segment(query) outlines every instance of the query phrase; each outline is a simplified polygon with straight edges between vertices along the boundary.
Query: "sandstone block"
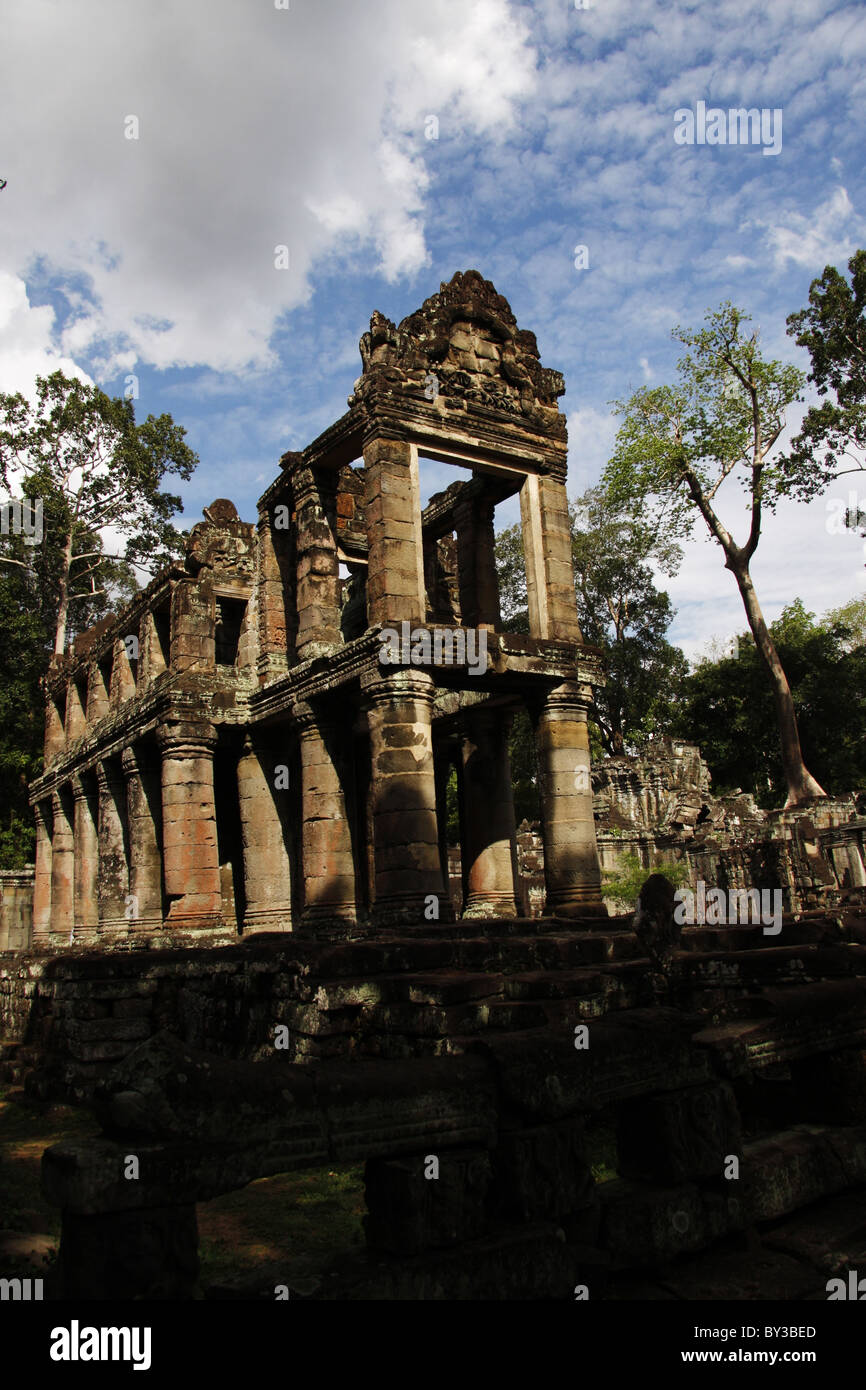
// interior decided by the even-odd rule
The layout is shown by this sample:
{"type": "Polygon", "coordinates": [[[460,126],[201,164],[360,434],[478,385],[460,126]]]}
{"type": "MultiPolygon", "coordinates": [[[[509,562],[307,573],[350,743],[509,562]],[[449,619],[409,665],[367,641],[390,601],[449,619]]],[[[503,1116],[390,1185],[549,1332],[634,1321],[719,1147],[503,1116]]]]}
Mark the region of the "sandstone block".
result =
{"type": "Polygon", "coordinates": [[[739,1155],[742,1141],[739,1114],[731,1087],[726,1082],[695,1087],[635,1101],[620,1108],[618,1128],[619,1167],[624,1176],[645,1176],[659,1182],[678,1182],[693,1178],[723,1178],[726,1155],[739,1155]]]}
{"type": "Polygon", "coordinates": [[[364,1222],[368,1246],[397,1254],[409,1254],[477,1238],[485,1232],[488,1224],[486,1205],[491,1177],[490,1159],[485,1149],[443,1150],[440,1154],[418,1155],[397,1159],[373,1159],[366,1164],[365,1180],[368,1214],[364,1222]],[[438,1161],[438,1177],[425,1177],[425,1168],[430,1171],[429,1156],[438,1161]]]}

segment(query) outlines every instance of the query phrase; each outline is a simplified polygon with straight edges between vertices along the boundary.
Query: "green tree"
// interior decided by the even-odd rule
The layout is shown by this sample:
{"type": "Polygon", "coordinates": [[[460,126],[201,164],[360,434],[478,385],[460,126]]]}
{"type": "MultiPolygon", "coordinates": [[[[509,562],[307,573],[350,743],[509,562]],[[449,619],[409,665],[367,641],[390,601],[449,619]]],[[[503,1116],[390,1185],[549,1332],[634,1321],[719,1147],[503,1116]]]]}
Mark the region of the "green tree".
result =
{"type": "MultiPolygon", "coordinates": [[[[50,556],[55,618],[52,636],[52,660],[59,661],[64,655],[69,634],[75,625],[74,608],[107,594],[106,583],[121,581],[133,565],[157,569],[179,553],[181,540],[170,519],[182,505],[179,496],[159,490],[167,473],[188,481],[199,459],[184,442],[185,430],[165,414],[136,425],[132,400],[114,398],[59,371],[36,381],[36,403],[32,406],[21,394],[0,394],[0,479],[7,488],[14,482],[26,496],[42,499],[46,514],[45,540],[50,556]],[[103,534],[109,527],[126,540],[121,555],[109,555],[104,548],[103,534]]],[[[20,560],[6,556],[6,563],[22,565],[20,560]]]]}
{"type": "MultiPolygon", "coordinates": [[[[44,620],[32,569],[23,565],[12,568],[0,566],[0,752],[0,806],[0,869],[21,868],[33,858],[35,835],[28,797],[28,783],[40,772],[44,725],[41,683],[47,659],[48,632],[44,620]]],[[[4,537],[4,550],[17,551],[22,560],[26,554],[24,543],[4,537]]]]}
{"type": "Polygon", "coordinates": [[[761,357],[757,331],[746,337],[742,328],[748,317],[728,302],[705,316],[705,327],[697,332],[673,331],[688,350],[678,363],[679,379],[677,386],[643,387],[625,403],[615,403],[622,418],[614,454],[602,477],[612,503],[649,520],[674,538],[689,536],[699,517],[718,546],[739,588],[750,629],[772,693],[789,807],[826,794],[804,762],[791,686],[759,604],[749,567],[759,543],[765,511],[773,511],[781,494],[791,492],[804,499],[819,493],[826,480],[811,471],[808,460],[782,456],[775,447],[784,428],[786,408],[798,398],[806,377],[797,368],[761,357]],[[742,544],[738,543],[723,522],[717,508],[718,491],[729,478],[739,483],[747,497],[750,531],[742,544]]]}
{"type": "Polygon", "coordinates": [[[495,540],[495,558],[499,584],[501,617],[503,630],[516,633],[529,634],[528,605],[524,552],[521,524],[516,524],[497,533],[495,540]]]}
{"type": "MultiPolygon", "coordinates": [[[[790,672],[804,755],[831,794],[851,792],[866,783],[866,746],[861,735],[866,713],[866,646],[854,644],[852,628],[831,612],[818,622],[797,598],[769,629],[786,671],[790,672]]],[[[698,743],[708,763],[716,791],[747,790],[766,808],[776,804],[786,782],[775,730],[775,717],[772,697],[753,638],[746,632],[738,640],[736,657],[702,661],[684,682],[678,732],[698,743]]]]}
{"type": "MultiPolygon", "coordinates": [[[[674,615],[668,596],[656,590],[647,560],[654,559],[662,572],[673,573],[681,557],[681,549],[632,517],[610,508],[602,488],[589,489],[570,509],[578,616],[584,640],[603,649],[608,673],[606,686],[595,691],[594,717],[589,722],[591,757],[597,762],[604,753],[623,753],[626,743],[642,745],[651,733],[667,731],[678,686],[687,669],[686,659],[663,638],[674,615]]],[[[508,632],[529,632],[522,528],[517,524],[496,534],[496,555],[503,626],[508,632]]],[[[516,711],[509,744],[517,819],[536,819],[540,813],[534,734],[528,713],[516,711]]]]}
{"type": "Polygon", "coordinates": [[[573,555],[580,627],[585,640],[603,650],[607,675],[606,684],[594,690],[594,714],[604,751],[612,755],[623,755],[627,744],[641,747],[652,733],[668,732],[677,689],[688,668],[682,652],[666,641],[665,634],[675,614],[667,593],[657,590],[648,560],[653,558],[664,573],[673,573],[681,558],[681,549],[662,537],[639,518],[611,506],[604,488],[600,485],[587,490],[572,509],[573,555]]]}
{"type": "Polygon", "coordinates": [[[632,906],[636,905],[642,886],[653,872],[662,874],[677,888],[684,886],[690,878],[688,866],[685,862],[660,861],[647,869],[636,852],[630,851],[621,856],[614,871],[605,871],[603,875],[602,896],[632,906]]]}
{"type": "Polygon", "coordinates": [[[36,405],[32,406],[20,395],[0,395],[0,479],[7,490],[22,494],[42,506],[42,537],[28,537],[11,530],[0,541],[0,867],[18,868],[32,857],[34,835],[26,788],[41,769],[44,726],[44,675],[50,664],[61,660],[71,639],[136,592],[135,567],[156,568],[181,551],[182,543],[169,518],[180,506],[180,499],[159,489],[166,472],[188,479],[198,459],[183,442],[184,432],[166,415],[135,425],[132,402],[116,400],[59,372],[37,381],[36,405]],[[120,554],[110,552],[102,535],[109,527],[122,537],[120,554]]]}
{"type": "Polygon", "coordinates": [[[808,464],[824,484],[844,474],[864,471],[863,451],[866,446],[866,250],[860,249],[848,260],[850,282],[832,266],[826,266],[822,276],[814,280],[810,286],[808,307],[787,317],[788,332],[800,346],[807,347],[811,360],[810,381],[815,384],[822,402],[808,409],[800,431],[791,444],[791,458],[801,465],[808,464]]]}
{"type": "Polygon", "coordinates": [[[866,595],[854,598],[837,608],[828,611],[825,617],[826,624],[836,624],[847,631],[848,636],[840,639],[845,650],[852,651],[857,647],[866,647],[866,595]]]}
{"type": "MultiPolygon", "coordinates": [[[[56,620],[59,565],[62,561],[47,540],[56,529],[57,511],[64,512],[59,498],[53,495],[46,498],[42,524],[45,544],[11,530],[0,537],[0,868],[19,868],[32,858],[34,839],[33,822],[28,800],[28,783],[41,771],[44,727],[44,693],[41,682],[50,661],[56,620]]],[[[105,561],[105,592],[89,595],[77,604],[72,621],[80,631],[104,615],[113,597],[123,597],[130,580],[118,562],[105,561]]],[[[99,536],[91,537],[89,549],[99,545],[99,536]]]]}

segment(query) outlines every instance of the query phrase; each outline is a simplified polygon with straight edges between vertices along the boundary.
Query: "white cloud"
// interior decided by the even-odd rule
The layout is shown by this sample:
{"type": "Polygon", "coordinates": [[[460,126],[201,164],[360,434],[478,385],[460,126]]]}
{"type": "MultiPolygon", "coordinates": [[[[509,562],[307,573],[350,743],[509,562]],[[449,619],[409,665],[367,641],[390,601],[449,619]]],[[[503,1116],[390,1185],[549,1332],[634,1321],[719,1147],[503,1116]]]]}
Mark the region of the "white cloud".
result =
{"type": "Polygon", "coordinates": [[[759,223],[767,228],[767,240],[773,251],[777,267],[784,267],[787,261],[810,269],[846,258],[854,251],[857,236],[862,234],[866,223],[857,216],[845,188],[840,185],[825,202],[808,215],[790,211],[786,214],[785,225],[772,226],[767,222],[759,223]]]}
{"type": "Polygon", "coordinates": [[[422,6],[382,0],[373,8],[353,0],[293,4],[290,10],[223,0],[153,0],[145,6],[118,2],[109,23],[96,0],[46,9],[27,0],[10,0],[4,15],[5,267],[21,277],[35,256],[81,294],[80,315],[63,333],[65,353],[97,352],[101,370],[116,370],[137,357],[160,368],[205,364],[223,372],[272,364],[268,343],[279,315],[310,300],[316,266],[333,250],[364,256],[365,273],[377,266],[389,280],[414,274],[426,263],[430,143],[423,137],[426,113],[438,114],[442,141],[465,131],[495,141],[505,136],[535,80],[535,54],[523,24],[506,0],[426,0],[422,6]],[[290,268],[274,268],[275,246],[289,247],[290,268]],[[138,139],[125,138],[126,118],[138,117],[138,139]]]}
{"type": "Polygon", "coordinates": [[[55,314],[50,305],[34,307],[30,304],[25,283],[17,276],[0,272],[0,391],[10,393],[19,392],[29,399],[35,400],[35,380],[37,376],[47,376],[58,369],[89,384],[90,379],[71,358],[58,352],[53,343],[55,314]]]}
{"type": "Polygon", "coordinates": [[[570,495],[581,493],[598,479],[611,454],[619,422],[614,416],[592,407],[584,407],[570,412],[567,421],[569,440],[569,463],[568,486],[570,495]]]}

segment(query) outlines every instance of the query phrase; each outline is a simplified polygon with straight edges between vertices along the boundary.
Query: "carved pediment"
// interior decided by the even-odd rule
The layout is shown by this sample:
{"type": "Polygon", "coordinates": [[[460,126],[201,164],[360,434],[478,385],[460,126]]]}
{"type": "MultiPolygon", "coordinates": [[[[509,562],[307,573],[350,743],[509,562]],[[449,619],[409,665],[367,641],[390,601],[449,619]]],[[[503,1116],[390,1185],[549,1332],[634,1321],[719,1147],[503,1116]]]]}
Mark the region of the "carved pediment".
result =
{"type": "Polygon", "coordinates": [[[185,562],[187,570],[195,574],[206,566],[221,574],[235,575],[249,582],[255,573],[255,561],[253,547],[254,527],[240,521],[234,504],[227,499],[218,499],[203,509],[205,520],[193,526],[187,539],[185,562]]]}
{"type": "Polygon", "coordinates": [[[559,433],[563,423],[556,401],[565,389],[562,373],[541,366],[535,334],[519,328],[507,300],[475,270],[459,273],[398,326],[377,311],[371,318],[370,329],[359,342],[364,371],[348,404],[355,405],[372,390],[406,394],[431,403],[440,397],[465,402],[467,408],[476,407],[527,417],[546,432],[559,433]]]}

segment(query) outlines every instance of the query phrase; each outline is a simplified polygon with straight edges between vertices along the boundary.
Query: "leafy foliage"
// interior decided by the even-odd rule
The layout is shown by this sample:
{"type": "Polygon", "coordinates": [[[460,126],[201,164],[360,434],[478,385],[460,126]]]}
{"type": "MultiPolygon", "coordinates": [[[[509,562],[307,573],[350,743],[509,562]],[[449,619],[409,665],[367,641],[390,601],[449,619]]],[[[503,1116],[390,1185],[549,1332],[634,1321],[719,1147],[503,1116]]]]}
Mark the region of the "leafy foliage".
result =
{"type": "Polygon", "coordinates": [[[627,904],[636,904],[643,885],[651,874],[656,873],[664,875],[677,888],[689,882],[689,872],[688,865],[682,862],[660,861],[648,869],[644,866],[637,852],[628,852],[620,858],[616,871],[605,871],[603,875],[602,896],[627,904]]]}
{"type": "MultiPolygon", "coordinates": [[[[649,562],[652,558],[664,573],[674,573],[681,557],[681,548],[634,515],[610,505],[603,487],[589,489],[570,509],[578,617],[585,641],[602,649],[608,674],[607,686],[596,690],[590,729],[592,757],[624,752],[626,744],[641,747],[651,734],[669,731],[672,702],[687,665],[681,652],[666,641],[664,634],[675,615],[667,594],[656,589],[649,562]]],[[[513,632],[529,632],[522,532],[518,524],[496,535],[496,553],[504,629],[513,632]]],[[[533,738],[528,718],[522,714],[516,718],[510,747],[519,815],[531,819],[539,814],[533,738]]]]}
{"type": "Polygon", "coordinates": [[[180,506],[180,498],[159,489],[167,472],[188,479],[198,460],[183,442],[184,431],[165,414],[136,426],[132,402],[117,399],[58,372],[38,380],[35,406],[20,395],[0,394],[0,479],[6,488],[42,503],[42,542],[29,544],[24,536],[11,534],[0,537],[0,867],[18,868],[33,858],[34,836],[26,786],[41,770],[44,723],[43,676],[52,660],[62,658],[69,640],[133,596],[137,589],[136,565],[157,567],[181,551],[181,538],[169,519],[180,506]],[[109,554],[103,537],[108,528],[126,538],[122,554],[109,554]]]}
{"type": "Polygon", "coordinates": [[[787,317],[788,331],[811,354],[810,380],[817,386],[818,394],[825,399],[806,413],[801,430],[792,442],[791,459],[801,468],[809,468],[822,485],[844,472],[861,471],[865,465],[859,452],[866,448],[866,250],[860,249],[848,260],[850,283],[833,266],[826,266],[822,276],[811,283],[808,307],[787,317]]]}
{"type": "Polygon", "coordinates": [[[68,636],[82,620],[75,617],[78,607],[108,593],[111,582],[133,589],[135,566],[160,567],[179,555],[182,541],[170,518],[182,506],[179,496],[159,490],[166,473],[188,479],[199,460],[184,442],[185,431],[166,414],[136,425],[132,400],[114,398],[59,371],[36,380],[36,403],[32,406],[21,394],[0,394],[0,478],[7,488],[15,484],[28,496],[43,499],[48,582],[55,614],[53,656],[63,656],[68,636]],[[124,538],[122,554],[110,555],[105,551],[103,535],[109,528],[124,538]]]}
{"type": "Polygon", "coordinates": [[[825,624],[837,624],[840,630],[845,629],[848,635],[841,635],[839,640],[842,648],[847,651],[852,651],[857,647],[866,647],[866,595],[854,598],[837,608],[828,611],[824,620],[825,624]]]}
{"type": "MultiPolygon", "coordinates": [[[[866,745],[861,734],[866,720],[866,645],[854,642],[853,628],[840,617],[849,608],[856,609],[862,601],[855,601],[817,621],[797,599],[785,609],[770,631],[786,670],[790,672],[804,755],[827,790],[838,795],[866,785],[866,745]]],[[[752,792],[761,806],[775,806],[785,783],[775,730],[774,708],[764,671],[750,633],[739,637],[737,657],[702,662],[683,683],[683,698],[677,721],[679,734],[698,743],[709,765],[716,793],[738,789],[752,792]]]]}
{"type": "Polygon", "coordinates": [[[648,560],[653,557],[663,572],[674,573],[681,557],[680,548],[661,537],[639,518],[611,506],[603,487],[589,488],[572,510],[574,563],[580,627],[585,640],[603,650],[607,674],[606,686],[594,690],[594,715],[604,751],[614,756],[624,753],[626,744],[641,748],[651,735],[669,731],[677,689],[688,667],[684,655],[663,636],[675,615],[667,593],[657,590],[648,560]]]}
{"type": "Polygon", "coordinates": [[[781,496],[790,494],[805,500],[820,492],[826,481],[804,456],[784,456],[777,448],[788,406],[798,398],[806,377],[797,368],[761,357],[757,331],[747,335],[742,329],[749,318],[728,301],[705,316],[705,327],[695,332],[674,331],[687,350],[678,363],[679,380],[676,386],[642,387],[628,402],[616,405],[623,418],[613,454],[602,479],[611,504],[650,520],[672,538],[688,537],[700,517],[737,582],[750,628],[773,695],[788,805],[799,805],[826,794],[804,762],[789,681],[762,613],[748,566],[759,545],[764,511],[773,511],[781,496]],[[746,492],[749,521],[748,536],[739,543],[724,525],[718,510],[718,492],[730,480],[746,492]]]}
{"type": "Polygon", "coordinates": [[[529,634],[528,606],[524,551],[521,525],[517,524],[496,534],[495,541],[495,558],[499,584],[502,627],[504,631],[529,634]]]}

